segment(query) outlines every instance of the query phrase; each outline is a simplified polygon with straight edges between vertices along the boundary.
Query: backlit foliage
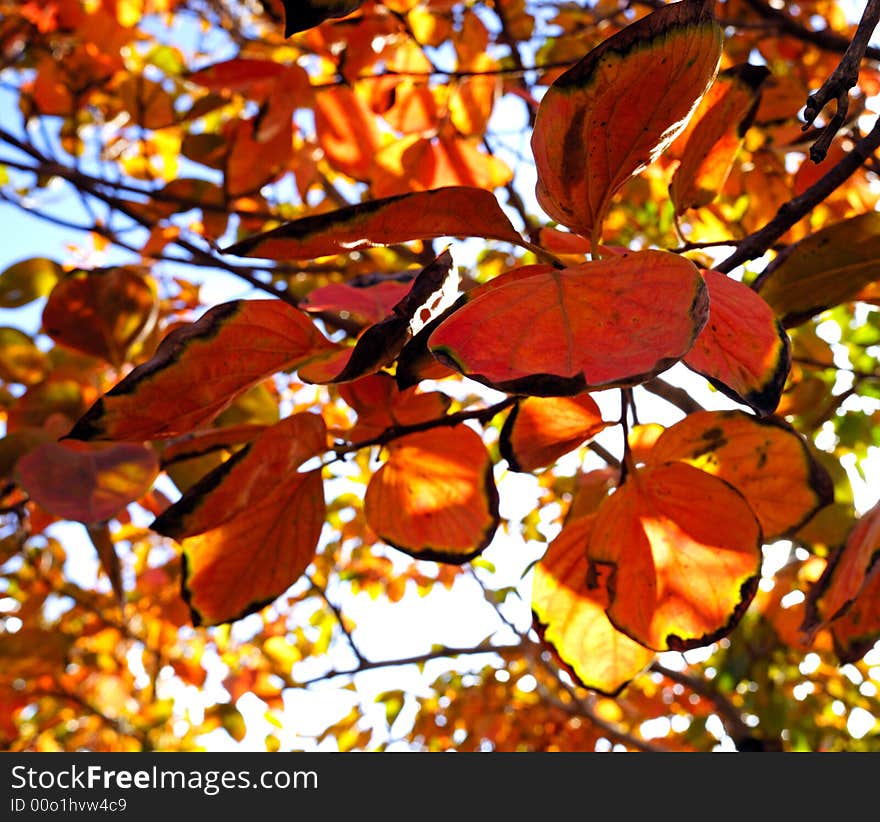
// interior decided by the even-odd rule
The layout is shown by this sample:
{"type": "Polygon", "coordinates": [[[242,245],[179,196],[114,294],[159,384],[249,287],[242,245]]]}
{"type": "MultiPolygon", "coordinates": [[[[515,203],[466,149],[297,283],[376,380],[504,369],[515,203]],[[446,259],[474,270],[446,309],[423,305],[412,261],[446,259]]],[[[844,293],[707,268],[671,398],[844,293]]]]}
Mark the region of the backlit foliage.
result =
{"type": "MultiPolygon", "coordinates": [[[[9,750],[189,750],[238,745],[251,750],[876,750],[880,603],[878,183],[880,56],[837,2],[772,5],[760,0],[571,3],[522,0],[58,0],[0,3],[0,190],[5,212],[26,211],[61,243],[22,238],[0,274],[0,493],[0,747],[9,750]]],[[[861,30],[877,23],[872,1],[861,30]]]]}

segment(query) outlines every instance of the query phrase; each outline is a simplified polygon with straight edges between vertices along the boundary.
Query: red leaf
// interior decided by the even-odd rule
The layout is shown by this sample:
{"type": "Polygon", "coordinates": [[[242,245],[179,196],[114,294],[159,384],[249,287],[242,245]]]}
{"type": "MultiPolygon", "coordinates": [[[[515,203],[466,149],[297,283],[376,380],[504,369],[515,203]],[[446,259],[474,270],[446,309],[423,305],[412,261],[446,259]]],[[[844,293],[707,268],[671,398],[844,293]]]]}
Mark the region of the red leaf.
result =
{"type": "Polygon", "coordinates": [[[139,444],[129,443],[116,444],[67,442],[61,443],[45,442],[19,459],[15,467],[19,483],[35,502],[54,516],[85,523],[100,523],[118,515],[127,505],[143,496],[150,488],[158,473],[158,458],[152,449],[139,444]]]}
{"type": "Polygon", "coordinates": [[[700,207],[711,202],[722,189],[730,172],[736,155],[754,116],[759,102],[761,85],[771,75],[766,66],[751,65],[746,63],[732,67],[720,73],[712,87],[703,99],[684,133],[680,135],[678,142],[684,141],[681,161],[673,175],[669,190],[677,214],[683,214],[687,209],[700,207]]]}
{"type": "Polygon", "coordinates": [[[376,371],[392,362],[412,335],[414,330],[423,325],[442,310],[443,304],[451,301],[449,294],[457,280],[453,274],[452,257],[447,249],[417,274],[412,285],[382,321],[368,327],[361,332],[353,347],[330,353],[300,369],[299,376],[303,381],[317,383],[346,382],[376,371]]]}
{"type": "Polygon", "coordinates": [[[182,542],[185,562],[184,593],[190,604],[194,623],[210,625],[230,622],[259,609],[282,594],[305,571],[313,557],[324,521],[325,507],[320,469],[306,473],[295,472],[305,461],[326,450],[326,429],[320,416],[301,412],[263,431],[256,439],[206,476],[152,523],[151,529],[182,542]]]}
{"type": "Polygon", "coordinates": [[[442,237],[483,237],[517,244],[523,241],[490,192],[468,187],[449,187],[430,191],[411,193],[370,201],[323,214],[315,215],[283,224],[272,230],[252,236],[225,249],[225,253],[241,256],[259,256],[270,259],[306,259],[348,253],[355,250],[416,240],[436,239],[442,237]]]}
{"type": "Polygon", "coordinates": [[[82,353],[102,358],[117,368],[121,367],[131,349],[154,329],[159,313],[159,299],[153,280],[131,268],[117,268],[74,272],[58,282],[53,289],[43,310],[42,321],[44,331],[57,342],[82,353]]]}
{"type": "Polygon", "coordinates": [[[163,340],[153,358],[135,369],[91,407],[67,436],[73,439],[96,439],[143,440],[173,437],[190,431],[210,421],[232,402],[237,395],[278,371],[294,368],[334,347],[318,330],[305,314],[278,300],[236,300],[216,306],[195,322],[176,329],[163,340]]]}
{"type": "Polygon", "coordinates": [[[544,266],[531,267],[525,276],[515,270],[492,281],[438,327],[429,339],[429,347],[435,355],[467,376],[501,390],[538,396],[575,395],[593,388],[634,385],[666,369],[687,353],[707,319],[708,297],[703,280],[694,264],[681,256],[661,251],[642,251],[560,270],[544,266]]]}
{"type": "Polygon", "coordinates": [[[444,416],[451,402],[450,398],[439,392],[420,393],[416,387],[402,391],[398,390],[394,378],[385,373],[377,373],[340,386],[339,391],[341,397],[358,415],[357,424],[345,434],[349,442],[363,442],[378,436],[391,427],[415,424],[444,416]]]}
{"type": "Polygon", "coordinates": [[[860,595],[872,570],[877,567],[880,560],[880,502],[860,518],[850,532],[844,545],[837,549],[829,559],[824,573],[811,590],[808,597],[804,628],[811,635],[845,614],[860,595]]]}
{"type": "Polygon", "coordinates": [[[780,400],[791,365],[790,340],[770,307],[749,287],[718,272],[709,270],[703,272],[710,299],[709,319],[684,361],[688,367],[704,376],[723,393],[748,405],[760,414],[769,414],[775,410],[780,400]]]}
{"type": "Polygon", "coordinates": [[[572,230],[595,240],[612,196],[625,181],[655,159],[685,125],[696,104],[715,76],[721,53],[721,30],[712,18],[711,3],[678,2],[659,8],[606,40],[553,82],[540,103],[531,142],[538,173],[537,198],[548,215],[572,230]]]}

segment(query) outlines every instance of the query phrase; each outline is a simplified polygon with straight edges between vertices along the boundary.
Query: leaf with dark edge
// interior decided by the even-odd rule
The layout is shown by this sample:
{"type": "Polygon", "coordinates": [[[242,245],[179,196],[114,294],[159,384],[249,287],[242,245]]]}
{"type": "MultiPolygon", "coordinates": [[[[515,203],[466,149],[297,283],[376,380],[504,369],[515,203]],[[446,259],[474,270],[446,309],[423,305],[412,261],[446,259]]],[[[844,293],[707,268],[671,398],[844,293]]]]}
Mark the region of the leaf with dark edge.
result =
{"type": "Polygon", "coordinates": [[[560,270],[547,266],[533,266],[526,277],[514,270],[491,281],[436,328],[429,340],[429,348],[437,358],[473,379],[502,391],[540,396],[571,396],[593,389],[636,385],[670,367],[688,352],[706,322],[709,307],[707,290],[698,269],[685,257],[662,251],[641,251],[560,270]]]}
{"type": "Polygon", "coordinates": [[[364,0],[281,0],[284,10],[284,36],[288,38],[295,34],[317,26],[329,19],[342,18],[355,11],[363,4],[364,0]]]}
{"type": "Polygon", "coordinates": [[[480,436],[468,426],[460,424],[452,428],[442,427],[406,435],[388,444],[388,459],[370,479],[365,496],[364,509],[367,522],[382,541],[416,558],[461,565],[479,555],[491,541],[499,524],[498,495],[494,480],[492,460],[480,436]]]}
{"type": "Polygon", "coordinates": [[[531,143],[538,175],[536,193],[540,205],[551,218],[594,242],[612,197],[625,181],[652,162],[682,129],[715,76],[721,56],[722,33],[713,16],[712,2],[677,2],[660,8],[611,36],[553,82],[540,102],[531,143]]]}
{"type": "Polygon", "coordinates": [[[762,415],[772,413],[778,406],[791,365],[791,345],[787,334],[771,309],[762,298],[747,286],[719,272],[709,270],[702,272],[709,292],[710,306],[708,321],[683,361],[690,369],[704,376],[720,391],[735,400],[746,404],[762,415]]]}
{"type": "Polygon", "coordinates": [[[444,237],[479,237],[517,244],[523,242],[491,192],[467,186],[453,186],[428,191],[409,193],[365,202],[323,214],[315,215],[288,222],[268,231],[254,235],[224,249],[224,253],[240,256],[257,256],[268,259],[297,260],[344,254],[371,247],[444,237]]]}
{"type": "Polygon", "coordinates": [[[741,411],[701,411],[693,413],[669,428],[658,438],[646,460],[650,464],[664,463],[671,460],[682,460],[719,477],[737,489],[749,503],[759,520],[765,538],[774,539],[786,536],[797,530],[819,510],[833,501],[833,484],[827,472],[811,453],[803,437],[782,420],[774,417],[758,418],[741,411]]]}
{"type": "Polygon", "coordinates": [[[557,459],[593,437],[612,423],[603,420],[598,405],[588,393],[574,397],[553,397],[547,398],[529,397],[518,400],[507,417],[500,433],[499,446],[501,455],[507,460],[512,470],[522,472],[530,472],[553,464],[557,459]]]}
{"type": "Polygon", "coordinates": [[[225,462],[205,476],[153,521],[150,529],[178,541],[211,530],[240,515],[255,504],[271,495],[276,485],[285,481],[288,475],[309,459],[322,453],[327,449],[326,427],[321,416],[309,413],[298,413],[266,428],[225,462]]]}
{"type": "Polygon", "coordinates": [[[754,118],[760,99],[761,86],[771,73],[766,66],[745,63],[736,65],[722,71],[700,103],[687,128],[677,139],[684,142],[680,162],[672,176],[668,191],[678,216],[691,208],[697,208],[712,202],[722,189],[731,171],[735,157],[754,118]]]}
{"type": "Polygon", "coordinates": [[[803,629],[811,635],[845,614],[860,596],[870,572],[880,563],[880,502],[860,517],[848,535],[845,543],[836,549],[829,558],[825,571],[808,593],[803,629]]]}
{"type": "Polygon", "coordinates": [[[873,648],[880,637],[880,562],[875,562],[867,576],[856,598],[841,616],[834,620],[830,625],[835,651],[841,664],[854,663],[863,658],[867,652],[873,648]]]}
{"type": "Polygon", "coordinates": [[[320,416],[300,412],[263,431],[256,439],[202,479],[151,523],[152,530],[181,542],[184,560],[183,593],[190,607],[194,625],[215,625],[230,622],[257,611],[278,597],[305,572],[314,555],[326,514],[321,469],[298,474],[298,467],[327,448],[326,429],[320,416]]]}
{"type": "Polygon", "coordinates": [[[550,544],[545,554],[535,567],[531,604],[535,629],[565,667],[583,686],[614,697],[655,658],[655,653],[619,631],[609,621],[604,610],[609,606],[607,566],[591,574],[586,551],[596,517],[592,515],[571,520],[550,544]]]}
{"type": "Polygon", "coordinates": [[[758,292],[780,318],[786,328],[794,327],[827,309],[856,298],[864,287],[880,279],[880,213],[872,211],[837,222],[818,230],[791,246],[784,255],[769,265],[766,274],[761,275],[758,292]]]}
{"type": "Polygon", "coordinates": [[[446,249],[431,263],[419,272],[410,288],[393,307],[390,314],[379,322],[369,326],[361,332],[352,348],[330,353],[299,369],[299,379],[313,383],[344,383],[377,371],[393,361],[413,334],[413,329],[420,327],[449,302],[457,278],[453,276],[452,256],[446,249]]]}
{"type": "Polygon", "coordinates": [[[66,437],[71,439],[88,440],[100,439],[141,441],[179,436],[209,422],[229,405],[236,396],[277,372],[298,367],[336,346],[324,337],[306,314],[280,301],[271,300],[238,300],[215,306],[193,323],[177,328],[164,339],[152,359],[134,369],[85,413],[66,437]]]}
{"type": "Polygon", "coordinates": [[[640,644],[657,651],[683,650],[707,645],[733,630],[758,589],[762,559],[762,535],[760,526],[746,499],[727,482],[682,462],[670,462],[637,470],[600,506],[587,548],[592,576],[609,567],[607,582],[610,603],[605,612],[613,625],[640,644]]]}

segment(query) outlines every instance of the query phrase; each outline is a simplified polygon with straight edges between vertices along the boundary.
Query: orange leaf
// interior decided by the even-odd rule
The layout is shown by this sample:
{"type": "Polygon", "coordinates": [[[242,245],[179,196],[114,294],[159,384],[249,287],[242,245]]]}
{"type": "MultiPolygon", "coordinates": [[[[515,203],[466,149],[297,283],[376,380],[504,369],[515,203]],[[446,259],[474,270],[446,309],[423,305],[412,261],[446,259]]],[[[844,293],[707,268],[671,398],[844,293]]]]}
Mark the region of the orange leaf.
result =
{"type": "Polygon", "coordinates": [[[439,392],[419,392],[415,387],[400,392],[393,377],[385,373],[377,373],[340,386],[339,391],[341,397],[358,415],[357,424],[345,435],[350,442],[361,442],[374,438],[393,426],[410,425],[441,417],[445,414],[451,402],[450,398],[439,392]]]}
{"type": "Polygon", "coordinates": [[[225,253],[241,256],[259,256],[270,259],[306,259],[348,253],[355,250],[416,240],[435,239],[441,237],[480,237],[521,244],[521,239],[491,193],[468,187],[450,187],[429,191],[406,194],[370,201],[323,214],[315,215],[283,224],[267,232],[255,235],[225,249],[225,253]]]}
{"type": "Polygon", "coordinates": [[[230,121],[225,131],[224,138],[229,148],[225,161],[224,180],[226,194],[235,197],[254,193],[285,171],[291,159],[292,151],[292,120],[288,119],[284,126],[266,134],[260,131],[260,120],[256,119],[230,121]]]}
{"type": "Polygon", "coordinates": [[[316,96],[314,109],[316,134],[328,162],[340,171],[356,180],[365,181],[369,179],[373,158],[381,144],[381,136],[375,123],[375,117],[367,106],[353,90],[345,86],[334,86],[320,91],[316,96]]]}
{"type": "Polygon", "coordinates": [[[124,362],[130,350],[154,329],[158,317],[159,301],[155,285],[152,279],[131,268],[122,267],[89,271],[77,271],[59,281],[52,290],[43,311],[42,322],[44,331],[57,342],[82,353],[102,358],[118,369],[124,362]]]}
{"type": "Polygon", "coordinates": [[[296,473],[298,466],[326,449],[326,430],[320,416],[301,412],[265,430],[253,441],[187,491],[180,500],[153,521],[152,530],[182,542],[185,562],[184,591],[191,607],[194,624],[213,625],[237,619],[260,608],[284,592],[305,571],[313,557],[324,520],[325,507],[320,469],[305,473],[296,473]]]}
{"type": "Polygon", "coordinates": [[[587,552],[592,567],[610,565],[608,617],[615,627],[641,644],[656,650],[680,650],[705,645],[727,634],[736,625],[757,589],[762,558],[760,525],[745,499],[729,483],[684,463],[672,462],[637,471],[600,506],[587,552]]]}
{"type": "Polygon", "coordinates": [[[16,467],[18,482],[34,501],[51,514],[66,519],[88,523],[99,523],[110,519],[147,492],[158,475],[158,458],[152,449],[136,443],[109,444],[105,443],[45,442],[18,460],[16,467]]]}
{"type": "Polygon", "coordinates": [[[688,367],[704,376],[718,389],[729,396],[748,405],[760,414],[771,413],[778,406],[791,364],[790,340],[770,307],[749,287],[718,272],[709,270],[703,272],[710,299],[709,319],[684,361],[688,367]]]}
{"type": "Polygon", "coordinates": [[[741,64],[722,71],[701,103],[689,125],[686,142],[682,150],[682,159],[671,180],[669,192],[677,214],[683,214],[687,209],[700,207],[711,202],[723,188],[731,169],[736,154],[751,123],[760,99],[760,88],[770,74],[766,66],[741,64]]]}
{"type": "Polygon", "coordinates": [[[492,539],[499,521],[497,489],[494,482],[492,461],[479,435],[462,423],[452,428],[438,428],[401,437],[388,446],[388,459],[370,480],[365,497],[365,515],[370,526],[383,541],[417,558],[460,564],[480,554],[492,539]]]}
{"type": "Polygon", "coordinates": [[[527,472],[550,465],[558,459],[611,424],[602,419],[600,409],[590,395],[584,394],[572,398],[558,397],[542,398],[528,397],[518,401],[509,414],[501,430],[499,446],[501,455],[508,461],[512,470],[527,472]]]}
{"type": "Polygon", "coordinates": [[[276,480],[267,496],[255,501],[237,516],[206,532],[183,540],[184,564],[184,595],[190,607],[194,625],[214,625],[231,622],[257,611],[277,598],[304,573],[313,559],[326,514],[321,470],[306,473],[296,473],[281,481],[276,480]]]}
{"type": "Polygon", "coordinates": [[[608,605],[608,572],[591,573],[585,548],[591,537],[596,518],[594,514],[571,521],[550,544],[546,553],[535,568],[531,605],[536,629],[544,641],[550,645],[564,664],[584,686],[612,696],[617,694],[653,660],[654,653],[615,628],[604,613],[608,605]]]}
{"type": "Polygon", "coordinates": [[[454,88],[449,101],[449,114],[452,122],[460,133],[467,136],[475,135],[480,136],[485,132],[495,104],[501,90],[501,82],[500,75],[491,73],[499,68],[499,63],[485,52],[479,52],[467,65],[467,70],[484,73],[461,78],[454,88]]]}
{"type": "Polygon", "coordinates": [[[481,150],[479,139],[463,137],[454,133],[443,133],[438,137],[426,137],[419,135],[409,135],[386,146],[375,155],[372,174],[373,194],[377,197],[387,197],[413,191],[432,190],[444,187],[467,186],[490,191],[509,182],[513,176],[511,170],[502,160],[481,150]]]}
{"type": "Polygon", "coordinates": [[[846,614],[856,599],[860,597],[872,569],[876,568],[880,559],[880,503],[878,503],[856,522],[843,545],[837,549],[829,559],[825,571],[809,593],[804,627],[810,634],[814,634],[834,620],[846,614]]]}
{"type": "Polygon", "coordinates": [[[439,358],[467,376],[501,390],[539,396],[576,395],[592,388],[634,385],[668,368],[687,353],[707,319],[708,295],[698,269],[686,258],[662,251],[642,251],[560,270],[545,266],[534,267],[524,276],[515,270],[494,280],[442,323],[430,337],[429,348],[439,358]]]}
{"type": "Polygon", "coordinates": [[[875,644],[880,635],[880,563],[875,562],[856,598],[847,609],[844,614],[833,621],[830,626],[836,654],[843,664],[856,662],[864,656],[875,644]]]}
{"type": "Polygon", "coordinates": [[[833,485],[827,473],[811,454],[803,438],[785,423],[775,418],[757,418],[740,411],[700,411],[690,415],[665,431],[656,442],[647,461],[654,465],[672,460],[682,460],[719,477],[737,489],[749,503],[759,520],[765,539],[775,539],[794,532],[818,510],[833,501],[833,485]]]}
{"type": "Polygon", "coordinates": [[[538,171],[537,197],[546,214],[576,232],[595,240],[611,198],[625,181],[654,160],[684,126],[695,106],[715,77],[721,54],[721,30],[712,18],[711,3],[681,2],[669,4],[631,24],[599,45],[553,83],[541,101],[532,138],[532,147],[538,171]]]}
{"type": "Polygon", "coordinates": [[[307,460],[324,452],[327,448],[325,424],[317,414],[299,413],[263,430],[250,442],[188,490],[178,501],[163,512],[151,525],[152,530],[177,540],[209,531],[236,517],[271,494],[276,484],[307,460]]]}
{"type": "Polygon", "coordinates": [[[212,308],[197,321],[178,328],[165,337],[151,360],[136,368],[91,407],[67,436],[73,439],[101,439],[142,440],[173,437],[187,432],[210,421],[232,402],[236,396],[276,372],[297,367],[334,346],[318,330],[305,314],[278,300],[234,300],[212,308]]]}
{"type": "Polygon", "coordinates": [[[207,66],[188,75],[188,80],[215,92],[231,91],[236,92],[252,92],[256,89],[265,89],[264,93],[256,96],[262,98],[271,86],[288,69],[284,64],[272,60],[247,58],[235,58],[207,66]]]}

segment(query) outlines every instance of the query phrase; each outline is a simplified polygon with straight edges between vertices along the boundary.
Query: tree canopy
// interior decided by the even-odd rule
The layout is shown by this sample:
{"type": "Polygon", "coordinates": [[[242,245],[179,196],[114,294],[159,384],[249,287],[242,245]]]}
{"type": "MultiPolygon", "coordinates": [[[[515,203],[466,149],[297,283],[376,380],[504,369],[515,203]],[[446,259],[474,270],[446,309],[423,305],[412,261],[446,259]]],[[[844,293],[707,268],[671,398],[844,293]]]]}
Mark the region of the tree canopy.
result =
{"type": "Polygon", "coordinates": [[[65,242],[55,250],[36,233],[8,236],[0,281],[0,701],[0,748],[15,751],[164,751],[230,747],[271,750],[678,751],[876,751],[880,649],[880,215],[878,4],[832,2],[559,0],[0,0],[0,207],[13,227],[35,218],[65,242]]]}

